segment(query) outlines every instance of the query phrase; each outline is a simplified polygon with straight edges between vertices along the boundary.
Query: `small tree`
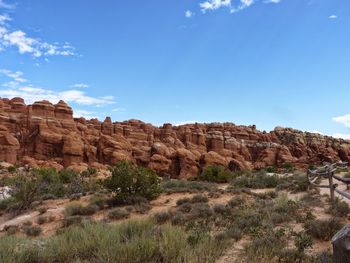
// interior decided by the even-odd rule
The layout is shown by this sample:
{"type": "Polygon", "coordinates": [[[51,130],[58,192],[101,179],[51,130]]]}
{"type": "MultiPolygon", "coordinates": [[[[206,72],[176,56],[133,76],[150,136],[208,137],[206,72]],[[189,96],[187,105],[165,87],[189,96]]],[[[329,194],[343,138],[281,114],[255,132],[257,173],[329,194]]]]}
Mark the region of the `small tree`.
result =
{"type": "Polygon", "coordinates": [[[123,161],[118,163],[115,167],[111,168],[112,176],[111,176],[105,180],[105,186],[113,192],[115,193],[117,199],[123,202],[129,198],[138,197],[143,197],[151,200],[155,198],[159,195],[161,191],[160,184],[160,179],[155,172],[147,168],[132,165],[132,163],[125,161],[123,161]]]}
{"type": "Polygon", "coordinates": [[[31,204],[35,201],[38,196],[39,192],[37,181],[36,177],[28,176],[29,177],[24,176],[21,176],[17,177],[13,185],[12,186],[11,193],[10,193],[16,202],[18,206],[18,210],[21,210],[29,208],[31,204]]]}
{"type": "Polygon", "coordinates": [[[225,167],[221,166],[210,166],[206,168],[205,168],[201,174],[199,175],[198,179],[204,181],[219,183],[225,183],[229,181],[234,177],[233,173],[226,169],[225,167]]]}

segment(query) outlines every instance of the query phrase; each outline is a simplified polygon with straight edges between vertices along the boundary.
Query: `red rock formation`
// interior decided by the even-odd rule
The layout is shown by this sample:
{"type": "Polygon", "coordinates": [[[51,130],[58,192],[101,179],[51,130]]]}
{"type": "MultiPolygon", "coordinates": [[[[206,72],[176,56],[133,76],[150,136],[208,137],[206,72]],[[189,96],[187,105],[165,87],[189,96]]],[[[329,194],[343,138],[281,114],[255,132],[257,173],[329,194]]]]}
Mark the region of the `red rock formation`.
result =
{"type": "Polygon", "coordinates": [[[83,118],[73,119],[73,111],[65,102],[61,101],[55,105],[47,101],[41,101],[27,106],[21,98],[0,99],[0,159],[6,162],[45,166],[51,165],[58,168],[65,167],[77,167],[82,170],[89,165],[96,167],[106,164],[113,164],[122,160],[129,160],[156,170],[160,175],[172,177],[186,178],[197,174],[205,167],[212,165],[223,165],[232,170],[261,168],[274,165],[280,166],[287,162],[292,163],[299,167],[305,167],[310,163],[318,164],[327,161],[350,161],[350,142],[316,134],[303,132],[292,129],[278,128],[268,133],[258,131],[255,126],[237,126],[231,123],[194,124],[178,126],[165,124],[161,127],[157,127],[135,120],[113,123],[108,116],[102,123],[95,119],[87,120],[83,118]]]}

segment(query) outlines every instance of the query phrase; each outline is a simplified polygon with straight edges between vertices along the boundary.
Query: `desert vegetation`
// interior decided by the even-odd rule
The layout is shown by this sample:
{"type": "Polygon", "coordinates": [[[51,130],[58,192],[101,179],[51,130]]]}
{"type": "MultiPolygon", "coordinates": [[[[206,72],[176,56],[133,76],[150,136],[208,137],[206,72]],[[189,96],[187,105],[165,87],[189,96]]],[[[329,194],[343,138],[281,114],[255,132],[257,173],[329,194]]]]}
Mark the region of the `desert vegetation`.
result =
{"type": "Polygon", "coordinates": [[[161,179],[151,170],[124,161],[111,168],[107,177],[99,177],[97,170],[88,170],[80,174],[69,170],[40,169],[26,170],[19,168],[1,177],[0,184],[11,188],[11,197],[0,201],[1,221],[2,230],[0,240],[0,262],[188,262],[330,262],[331,254],[329,239],[348,221],[347,216],[350,210],[348,204],[340,199],[331,204],[328,196],[323,196],[315,189],[309,186],[305,175],[286,166],[287,173],[274,173],[267,170],[239,172],[234,173],[219,167],[210,167],[192,180],[179,180],[161,179]]]}

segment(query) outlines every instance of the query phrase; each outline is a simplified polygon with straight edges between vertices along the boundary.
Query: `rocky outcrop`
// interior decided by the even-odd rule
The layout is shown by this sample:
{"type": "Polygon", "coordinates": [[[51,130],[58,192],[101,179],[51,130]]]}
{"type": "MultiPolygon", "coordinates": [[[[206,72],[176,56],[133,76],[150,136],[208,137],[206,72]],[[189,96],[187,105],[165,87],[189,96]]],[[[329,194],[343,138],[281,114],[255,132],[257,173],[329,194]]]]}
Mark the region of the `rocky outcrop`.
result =
{"type": "Polygon", "coordinates": [[[348,141],[312,133],[307,133],[292,129],[278,127],[273,131],[267,133],[257,130],[255,126],[238,126],[231,123],[191,124],[179,126],[165,124],[161,127],[156,127],[138,120],[132,120],[121,122],[113,122],[108,116],[102,123],[96,119],[73,118],[73,111],[65,102],[61,101],[55,105],[47,101],[41,101],[27,106],[21,98],[0,99],[0,161],[26,164],[37,166],[73,167],[83,169],[89,165],[95,167],[106,165],[112,165],[122,160],[129,160],[135,163],[152,168],[161,175],[166,177],[187,178],[200,173],[203,168],[212,165],[222,165],[233,171],[244,169],[257,169],[269,166],[281,166],[287,162],[304,169],[309,163],[317,164],[327,161],[350,161],[350,142],[348,141]]]}

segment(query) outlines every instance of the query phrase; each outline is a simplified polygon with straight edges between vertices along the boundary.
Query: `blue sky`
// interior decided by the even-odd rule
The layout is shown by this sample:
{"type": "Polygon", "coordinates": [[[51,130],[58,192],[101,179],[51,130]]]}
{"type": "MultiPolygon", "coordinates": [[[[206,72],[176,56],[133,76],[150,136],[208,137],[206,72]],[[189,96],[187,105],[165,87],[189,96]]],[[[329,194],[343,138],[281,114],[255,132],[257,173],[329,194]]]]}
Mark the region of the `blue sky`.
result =
{"type": "Polygon", "coordinates": [[[245,125],[256,124],[260,130],[271,130],[277,125],[350,138],[350,1],[346,0],[146,0],[139,1],[93,0],[15,0],[0,0],[0,97],[23,96],[28,104],[39,99],[48,99],[54,102],[64,98],[75,110],[76,116],[97,117],[103,119],[107,115],[118,121],[135,118],[158,125],[167,122],[173,123],[227,121],[245,125]]]}

